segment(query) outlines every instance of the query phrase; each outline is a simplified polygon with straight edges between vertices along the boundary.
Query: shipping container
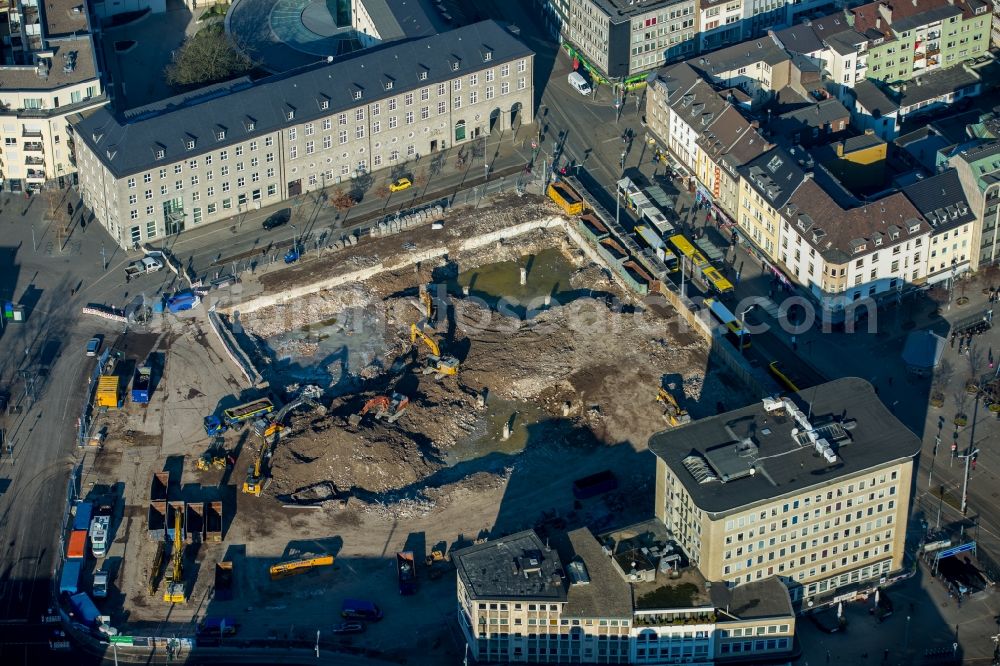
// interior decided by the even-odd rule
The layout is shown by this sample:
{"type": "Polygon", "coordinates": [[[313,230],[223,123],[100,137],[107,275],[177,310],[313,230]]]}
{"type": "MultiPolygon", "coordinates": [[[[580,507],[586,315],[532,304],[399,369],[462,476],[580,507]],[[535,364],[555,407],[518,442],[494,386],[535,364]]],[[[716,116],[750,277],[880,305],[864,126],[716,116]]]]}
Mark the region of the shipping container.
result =
{"type": "Polygon", "coordinates": [[[83,564],[83,561],[78,559],[64,561],[60,579],[60,585],[59,592],[72,595],[77,593],[83,564]]]}
{"type": "Polygon", "coordinates": [[[136,367],[132,382],[131,399],[133,403],[142,404],[148,403],[150,399],[151,369],[149,366],[136,367]]]}
{"type": "Polygon", "coordinates": [[[81,501],[76,504],[76,509],[72,526],[72,530],[88,530],[93,514],[93,503],[86,501],[81,501]]]}
{"type": "Polygon", "coordinates": [[[118,396],[118,389],[119,381],[117,376],[111,375],[102,375],[99,379],[96,395],[96,406],[113,409],[119,407],[118,396]]]}
{"type": "Polygon", "coordinates": [[[192,502],[186,504],[186,512],[184,522],[186,530],[186,539],[187,543],[197,543],[203,540],[205,524],[205,502],[192,502]]]}
{"type": "Polygon", "coordinates": [[[148,536],[151,541],[163,541],[166,535],[165,528],[166,524],[167,502],[163,501],[152,501],[149,505],[147,521],[148,527],[148,536]]]}
{"type": "Polygon", "coordinates": [[[207,503],[206,509],[205,526],[206,535],[205,540],[211,542],[219,542],[222,540],[223,518],[223,508],[221,500],[207,503]]]}
{"type": "Polygon", "coordinates": [[[149,499],[154,502],[159,501],[166,501],[169,484],[169,472],[154,472],[151,482],[150,495],[149,499]]]}
{"type": "Polygon", "coordinates": [[[88,534],[88,530],[75,530],[71,532],[67,547],[67,558],[72,559],[83,559],[86,553],[88,534]]]}

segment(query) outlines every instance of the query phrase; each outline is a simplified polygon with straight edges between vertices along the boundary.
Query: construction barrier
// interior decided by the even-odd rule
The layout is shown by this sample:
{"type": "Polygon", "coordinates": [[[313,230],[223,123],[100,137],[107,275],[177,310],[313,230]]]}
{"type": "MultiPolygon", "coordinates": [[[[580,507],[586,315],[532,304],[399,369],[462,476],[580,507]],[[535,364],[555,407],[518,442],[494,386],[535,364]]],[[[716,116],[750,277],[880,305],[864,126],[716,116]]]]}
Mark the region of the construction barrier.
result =
{"type": "Polygon", "coordinates": [[[211,327],[218,337],[230,359],[240,370],[252,387],[262,382],[263,378],[244,351],[242,350],[230,331],[223,323],[214,306],[209,310],[208,317],[211,327]]]}
{"type": "Polygon", "coordinates": [[[123,323],[127,323],[127,318],[123,310],[109,307],[90,305],[82,308],[82,314],[88,314],[123,323]]]}

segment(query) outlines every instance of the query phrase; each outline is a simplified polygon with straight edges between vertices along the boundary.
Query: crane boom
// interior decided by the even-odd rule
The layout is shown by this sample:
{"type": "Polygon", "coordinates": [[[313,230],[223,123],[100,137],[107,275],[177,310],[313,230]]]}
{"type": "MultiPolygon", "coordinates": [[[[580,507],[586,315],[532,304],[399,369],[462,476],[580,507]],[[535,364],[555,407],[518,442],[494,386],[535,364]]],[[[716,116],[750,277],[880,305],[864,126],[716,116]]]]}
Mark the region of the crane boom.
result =
{"type": "Polygon", "coordinates": [[[432,355],[439,357],[441,356],[440,349],[437,343],[430,337],[426,334],[415,324],[411,324],[411,344],[415,344],[418,338],[422,340],[428,347],[432,355]]]}

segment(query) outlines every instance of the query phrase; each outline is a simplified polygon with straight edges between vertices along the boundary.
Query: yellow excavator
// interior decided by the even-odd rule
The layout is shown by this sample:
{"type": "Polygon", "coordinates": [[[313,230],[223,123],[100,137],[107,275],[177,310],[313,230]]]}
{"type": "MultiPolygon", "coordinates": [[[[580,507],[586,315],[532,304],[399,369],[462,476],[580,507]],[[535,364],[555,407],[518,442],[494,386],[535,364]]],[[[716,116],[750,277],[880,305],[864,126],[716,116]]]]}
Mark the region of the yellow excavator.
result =
{"type": "Polygon", "coordinates": [[[424,321],[429,325],[433,326],[435,311],[433,298],[428,285],[420,285],[419,290],[419,297],[422,307],[422,312],[424,317],[424,321]]]}
{"type": "Polygon", "coordinates": [[[663,403],[665,408],[663,416],[671,426],[680,426],[691,422],[691,418],[687,411],[680,407],[675,397],[666,388],[660,387],[658,393],[656,400],[663,403]]]}
{"type": "Polygon", "coordinates": [[[451,356],[442,356],[439,345],[419,327],[415,324],[411,324],[411,344],[415,344],[419,338],[429,349],[431,353],[428,357],[428,367],[424,369],[424,374],[436,373],[436,379],[440,379],[446,376],[457,375],[459,364],[459,360],[451,356]]]}
{"type": "Polygon", "coordinates": [[[248,469],[245,481],[242,488],[243,493],[259,497],[267,486],[270,480],[265,473],[265,460],[269,452],[270,442],[268,438],[261,436],[261,443],[256,454],[252,465],[248,469]]]}
{"type": "Polygon", "coordinates": [[[175,520],[171,575],[164,593],[163,600],[170,603],[186,603],[186,592],[183,577],[183,542],[181,526],[182,520],[180,511],[175,511],[175,520]]]}

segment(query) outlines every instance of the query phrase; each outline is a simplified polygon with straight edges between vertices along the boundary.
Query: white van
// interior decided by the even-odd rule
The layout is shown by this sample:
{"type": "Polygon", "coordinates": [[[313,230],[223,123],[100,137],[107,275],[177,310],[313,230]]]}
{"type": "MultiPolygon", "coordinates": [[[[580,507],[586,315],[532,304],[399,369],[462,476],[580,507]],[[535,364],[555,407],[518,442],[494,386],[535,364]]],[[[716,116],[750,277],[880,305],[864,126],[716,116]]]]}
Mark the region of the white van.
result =
{"type": "Polygon", "coordinates": [[[590,95],[592,91],[587,81],[580,73],[574,71],[568,74],[568,83],[582,95],[590,95]]]}

